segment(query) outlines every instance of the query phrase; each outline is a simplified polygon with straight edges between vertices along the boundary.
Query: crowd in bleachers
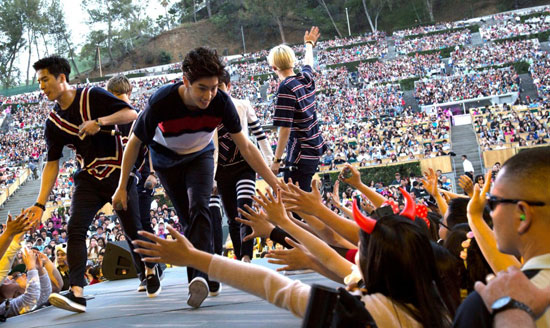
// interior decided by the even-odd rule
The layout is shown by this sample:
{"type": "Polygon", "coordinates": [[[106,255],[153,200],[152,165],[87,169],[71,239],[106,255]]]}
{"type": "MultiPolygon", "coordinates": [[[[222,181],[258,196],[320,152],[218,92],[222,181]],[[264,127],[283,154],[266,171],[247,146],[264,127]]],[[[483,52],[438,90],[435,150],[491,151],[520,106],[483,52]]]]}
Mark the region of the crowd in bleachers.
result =
{"type": "Polygon", "coordinates": [[[542,144],[546,144],[550,142],[550,104],[534,104],[531,106],[486,106],[482,108],[472,110],[471,112],[474,130],[476,131],[480,147],[482,151],[503,149],[507,148],[531,146],[542,144]]]}
{"type": "Polygon", "coordinates": [[[485,40],[492,40],[505,39],[520,36],[525,36],[546,31],[550,29],[550,16],[543,16],[529,19],[523,23],[512,21],[503,21],[497,24],[485,26],[480,28],[480,35],[485,40]]]}
{"type": "Polygon", "coordinates": [[[415,97],[419,105],[425,105],[438,104],[455,101],[470,99],[519,91],[520,80],[518,75],[512,67],[497,69],[491,69],[484,71],[470,73],[462,75],[460,74],[451,76],[437,77],[423,80],[415,82],[415,97]]]}
{"type": "Polygon", "coordinates": [[[393,32],[393,36],[396,37],[401,38],[409,36],[413,36],[430,33],[444,31],[452,29],[462,28],[466,26],[466,24],[462,22],[441,22],[434,25],[420,26],[408,29],[399,30],[393,32]]]}
{"type": "Polygon", "coordinates": [[[500,65],[522,61],[528,62],[540,55],[540,44],[538,39],[509,41],[499,43],[487,43],[479,47],[461,48],[451,53],[451,60],[453,68],[456,72],[462,72],[467,73],[475,69],[480,68],[500,65]]]}
{"type": "Polygon", "coordinates": [[[469,29],[462,30],[453,32],[422,36],[410,39],[399,39],[395,41],[396,51],[400,54],[407,54],[412,52],[416,52],[440,49],[465,45],[471,43],[471,34],[469,29]]]}
{"type": "Polygon", "coordinates": [[[433,54],[409,56],[400,56],[391,60],[379,61],[368,63],[361,63],[357,69],[360,80],[365,83],[377,82],[375,83],[393,82],[414,77],[428,76],[434,74],[440,74],[444,68],[444,64],[442,64],[440,53],[433,54]]]}

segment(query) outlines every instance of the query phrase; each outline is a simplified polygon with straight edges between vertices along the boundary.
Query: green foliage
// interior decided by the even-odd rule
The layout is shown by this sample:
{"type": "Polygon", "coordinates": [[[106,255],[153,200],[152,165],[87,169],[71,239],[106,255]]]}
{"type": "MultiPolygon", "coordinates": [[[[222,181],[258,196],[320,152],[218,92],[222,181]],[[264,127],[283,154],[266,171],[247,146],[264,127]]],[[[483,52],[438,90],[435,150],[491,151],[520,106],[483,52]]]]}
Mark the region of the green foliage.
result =
{"type": "Polygon", "coordinates": [[[378,41],[372,40],[374,41],[369,41],[352,44],[344,46],[339,46],[327,48],[325,51],[329,51],[339,49],[349,49],[358,46],[369,44],[374,44],[378,41]]]}
{"type": "Polygon", "coordinates": [[[168,64],[171,62],[172,58],[171,54],[163,50],[159,53],[158,60],[159,64],[168,64]]]}
{"type": "Polygon", "coordinates": [[[413,57],[417,54],[421,55],[425,55],[429,54],[440,53],[441,58],[449,58],[451,53],[454,51],[455,47],[446,47],[448,48],[434,49],[425,51],[421,51],[413,52],[407,54],[408,56],[413,57]]]}
{"type": "MultiPolygon", "coordinates": [[[[367,167],[359,168],[362,182],[368,186],[372,180],[376,183],[380,182],[385,185],[389,185],[395,178],[395,173],[398,172],[403,176],[409,176],[413,173],[417,177],[421,175],[420,161],[414,161],[405,163],[381,165],[373,167],[367,167]]],[[[329,174],[331,183],[332,185],[337,179],[340,171],[331,171],[327,173],[323,172],[318,175],[329,174]]],[[[345,188],[345,184],[341,183],[341,187],[345,188]]]]}
{"type": "Polygon", "coordinates": [[[528,20],[532,18],[539,17],[547,16],[550,15],[550,13],[546,12],[538,12],[540,13],[536,13],[525,15],[520,17],[521,22],[524,23],[528,20]]]}
{"type": "Polygon", "coordinates": [[[519,61],[512,64],[512,65],[518,74],[525,74],[529,72],[529,70],[530,66],[528,62],[523,61],[519,61]]]}
{"type": "Polygon", "coordinates": [[[338,68],[344,66],[348,69],[349,72],[357,71],[357,68],[360,63],[370,63],[378,61],[378,58],[369,58],[369,59],[357,61],[340,63],[331,65],[327,65],[327,68],[338,68]]]}
{"type": "Polygon", "coordinates": [[[399,84],[401,88],[401,91],[406,91],[415,89],[414,88],[414,83],[419,80],[420,80],[420,77],[412,77],[414,78],[403,79],[398,81],[399,84]]]}

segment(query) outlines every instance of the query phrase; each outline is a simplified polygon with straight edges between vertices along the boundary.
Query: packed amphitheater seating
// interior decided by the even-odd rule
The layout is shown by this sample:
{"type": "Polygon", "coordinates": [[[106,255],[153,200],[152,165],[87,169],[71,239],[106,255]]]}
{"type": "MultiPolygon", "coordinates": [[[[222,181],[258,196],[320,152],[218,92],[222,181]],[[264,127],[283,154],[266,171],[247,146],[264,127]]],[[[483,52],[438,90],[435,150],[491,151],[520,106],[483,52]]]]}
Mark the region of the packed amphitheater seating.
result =
{"type": "MultiPolygon", "coordinates": [[[[440,197],[463,197],[456,194],[463,191],[472,197],[472,191],[456,184],[457,177],[449,155],[454,155],[452,141],[453,113],[437,105],[519,92],[518,102],[511,104],[497,104],[467,109],[484,164],[483,171],[490,172],[493,163],[507,159],[524,148],[550,144],[550,57],[538,38],[492,42],[496,40],[534,34],[550,30],[550,15],[531,18],[523,22],[517,14],[497,14],[477,22],[482,43],[473,44],[473,34],[467,27],[475,23],[449,22],[394,31],[391,37],[382,32],[319,42],[317,49],[315,81],[317,114],[321,133],[329,148],[322,157],[318,175],[337,173],[350,164],[365,171],[373,168],[394,170],[391,165],[425,161],[420,165],[427,180],[432,179],[436,186],[431,188],[417,177],[399,177],[398,168],[395,182],[372,181],[369,190],[404,205],[396,186],[405,187],[437,217],[430,221],[434,226],[447,221],[440,197]],[[522,81],[513,64],[520,62],[528,63],[530,73],[538,97],[522,98],[522,81]],[[428,170],[440,168],[426,161],[443,159],[449,168],[435,173],[428,170]],[[443,58],[440,49],[453,48],[449,58],[443,58]],[[412,90],[406,88],[405,79],[415,82],[412,90]],[[433,107],[433,111],[422,111],[423,107],[433,107]],[[433,49],[433,53],[416,54],[433,49]]],[[[27,174],[37,178],[46,151],[42,125],[53,106],[42,94],[33,93],[0,98],[2,137],[0,141],[0,193],[5,193],[20,175],[27,174]]],[[[264,49],[227,62],[231,73],[233,97],[250,101],[273,149],[277,148],[278,133],[273,128],[273,111],[278,85],[265,58],[270,50],[264,49]]],[[[67,159],[61,166],[58,179],[48,200],[46,215],[42,224],[25,235],[26,242],[55,261],[57,246],[66,242],[69,208],[74,183],[72,175],[78,167],[75,159],[67,159]]],[[[101,265],[107,242],[126,240],[116,213],[108,206],[99,211],[89,229],[87,238],[89,267],[101,265]]],[[[163,85],[181,80],[178,72],[130,79],[133,87],[132,102],[137,111],[145,109],[150,95],[163,85]]],[[[183,233],[183,228],[174,209],[164,204],[163,190],[159,184],[151,211],[153,229],[156,235],[167,238],[166,224],[183,233]]],[[[337,190],[323,195],[325,204],[339,214],[349,214],[358,189],[343,192],[337,190]]],[[[261,256],[278,246],[266,246],[258,241],[255,256],[261,256]]],[[[464,247],[457,252],[462,270],[467,270],[466,258],[461,256],[464,247]]],[[[462,241],[471,229],[464,216],[462,241]]],[[[76,84],[106,88],[104,82],[76,84]]],[[[292,47],[298,54],[303,50],[303,45],[292,47]]],[[[461,289],[473,292],[473,283],[461,289]]],[[[483,273],[493,272],[486,262],[483,273]]],[[[546,9],[525,14],[547,13],[546,9]]]]}

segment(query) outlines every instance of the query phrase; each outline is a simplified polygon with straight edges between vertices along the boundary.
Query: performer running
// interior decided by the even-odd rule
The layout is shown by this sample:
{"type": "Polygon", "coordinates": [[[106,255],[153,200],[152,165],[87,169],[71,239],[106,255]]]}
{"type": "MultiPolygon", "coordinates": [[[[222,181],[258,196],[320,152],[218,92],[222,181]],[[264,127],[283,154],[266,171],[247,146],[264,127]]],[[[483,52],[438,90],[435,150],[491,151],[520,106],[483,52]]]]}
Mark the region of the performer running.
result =
{"type": "MultiPolygon", "coordinates": [[[[224,67],[215,51],[207,48],[200,47],[193,50],[187,54],[182,64],[183,82],[167,85],[159,89],[150,99],[148,105],[136,122],[134,131],[124,152],[121,176],[117,190],[113,196],[114,205],[126,208],[127,196],[126,188],[130,171],[135,162],[142,143],[148,144],[151,154],[154,168],[167,194],[172,201],[189,240],[199,249],[212,253],[212,224],[208,205],[213,185],[214,153],[213,135],[218,125],[222,123],[249,164],[273,187],[277,187],[277,179],[263,160],[259,151],[246,137],[242,131],[237,112],[229,96],[218,90],[219,79],[223,74],[224,67]]],[[[215,295],[221,286],[218,282],[208,281],[208,274],[188,267],[189,293],[188,304],[193,307],[199,307],[211,291],[215,295]]]]}
{"type": "MultiPolygon", "coordinates": [[[[83,288],[86,283],[84,276],[87,258],[86,245],[86,233],[96,213],[110,200],[117,185],[122,157],[122,143],[121,136],[113,136],[109,133],[119,124],[128,124],[137,118],[136,112],[127,104],[101,88],[71,88],[69,84],[70,65],[66,59],[56,56],[39,59],[32,67],[36,70],[41,89],[49,100],[56,103],[45,124],[45,137],[47,148],[47,162],[43,171],[40,190],[36,203],[25,211],[33,220],[42,217],[46,202],[57,179],[59,168],[59,162],[64,146],[74,149],[79,167],[74,176],[74,191],[71,204],[71,215],[68,227],[68,239],[67,258],[70,269],[69,274],[70,292],[64,296],[54,293],[48,298],[52,305],[74,312],[86,312],[86,300],[83,296],[83,288]]],[[[137,196],[134,182],[128,184],[127,192],[129,196],[127,210],[117,212],[127,236],[131,239],[142,238],[136,233],[143,228],[138,220],[137,196]]],[[[153,297],[159,294],[161,289],[156,266],[147,266],[148,283],[147,288],[148,296],[153,297]]]]}
{"type": "Polygon", "coordinates": [[[285,45],[280,45],[272,49],[268,56],[268,62],[281,81],[277,93],[277,97],[273,119],[273,125],[279,127],[278,143],[275,153],[275,160],[271,167],[274,173],[278,173],[285,148],[287,152],[285,163],[287,167],[297,166],[297,170],[284,172],[285,181],[292,177],[293,182],[298,182],[301,189],[311,191],[311,180],[317,169],[320,159],[326,148],[325,142],[322,137],[316,113],[315,94],[315,84],[313,78],[313,48],[320,35],[318,27],[313,27],[304,34],[305,50],[304,65],[300,73],[295,74],[294,67],[297,61],[293,50],[285,45]]]}
{"type": "MultiPolygon", "coordinates": [[[[235,218],[240,216],[236,208],[244,209],[245,204],[252,206],[252,197],[255,193],[256,173],[247,163],[242,156],[226,128],[222,124],[218,129],[218,159],[216,175],[217,187],[222,199],[225,212],[228,218],[229,230],[236,258],[245,262],[250,262],[253,254],[253,240],[243,241],[244,237],[253,232],[249,226],[237,222],[235,218]]],[[[248,100],[240,100],[231,97],[238,113],[243,132],[248,139],[249,126],[260,147],[263,156],[269,166],[273,161],[273,152],[253,108],[248,100]]],[[[230,95],[231,86],[229,73],[225,69],[217,87],[230,95]]]]}

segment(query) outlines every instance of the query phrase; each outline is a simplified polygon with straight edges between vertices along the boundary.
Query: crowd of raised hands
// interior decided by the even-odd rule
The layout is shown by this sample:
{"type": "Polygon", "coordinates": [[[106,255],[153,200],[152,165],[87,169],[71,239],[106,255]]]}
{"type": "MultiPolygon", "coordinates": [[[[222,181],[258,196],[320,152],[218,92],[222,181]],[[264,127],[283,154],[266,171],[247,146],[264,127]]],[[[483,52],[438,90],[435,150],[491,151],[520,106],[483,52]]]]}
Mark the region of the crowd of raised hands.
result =
{"type": "MultiPolygon", "coordinates": [[[[424,326],[450,326],[453,319],[459,327],[470,314],[460,308],[461,302],[470,303],[468,293],[476,291],[486,305],[482,310],[490,313],[494,302],[504,296],[512,297],[528,306],[539,319],[550,304],[550,289],[537,289],[519,270],[522,264],[516,256],[500,253],[487,206],[495,210],[489,192],[499,168],[488,171],[484,178],[474,181],[463,175],[459,184],[466,194],[457,194],[441,189],[438,175],[430,168],[419,181],[432,199],[427,203],[406,188],[400,188],[402,197],[387,198],[362,182],[359,170],[348,164],[340,173],[333,193],[323,195],[318,182],[313,179],[311,192],[303,191],[297,184],[280,182],[276,190],[258,191],[254,199],[255,205],[240,211],[241,217],[238,221],[251,227],[253,232],[245,238],[270,238],[286,247],[268,252],[269,262],[281,265],[278,271],[313,270],[339,283],[360,288],[361,299],[374,322],[380,326],[391,326],[397,320],[424,326]],[[360,193],[359,201],[355,200],[351,209],[342,205],[338,196],[340,184],[349,185],[360,193]],[[421,292],[424,283],[432,288],[434,282],[440,296],[426,295],[421,292]],[[395,305],[409,304],[410,308],[396,310],[395,305]],[[414,295],[400,295],[396,289],[408,291],[414,295]],[[421,280],[413,283],[421,275],[421,280]]],[[[211,277],[264,298],[278,306],[286,308],[301,317],[305,316],[310,291],[309,286],[289,279],[269,270],[199,251],[182,235],[172,228],[167,227],[174,240],[166,240],[145,232],[139,232],[151,241],[135,241],[137,252],[150,255],[145,261],[162,262],[192,267],[208,273],[211,277]],[[235,276],[246,273],[246,280],[235,276]]],[[[526,317],[527,322],[531,325],[534,317],[526,317]]]]}

